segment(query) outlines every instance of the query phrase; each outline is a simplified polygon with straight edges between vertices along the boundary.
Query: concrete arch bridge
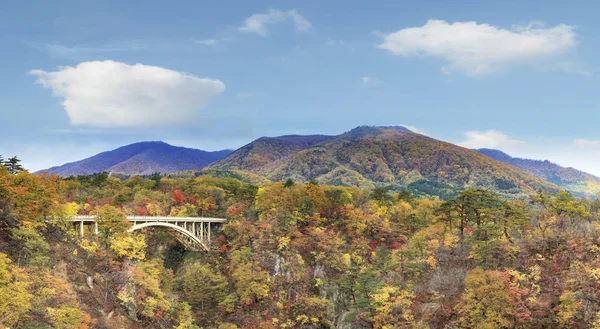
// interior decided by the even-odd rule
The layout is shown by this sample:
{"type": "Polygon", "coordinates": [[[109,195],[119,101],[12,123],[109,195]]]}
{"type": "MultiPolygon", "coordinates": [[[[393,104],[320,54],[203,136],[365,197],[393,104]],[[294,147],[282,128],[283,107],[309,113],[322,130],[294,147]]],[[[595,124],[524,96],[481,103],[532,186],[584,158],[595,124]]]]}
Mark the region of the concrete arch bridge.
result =
{"type": "MultiPolygon", "coordinates": [[[[152,228],[163,229],[171,236],[181,243],[187,250],[194,251],[209,251],[212,236],[215,231],[219,231],[223,224],[227,222],[227,219],[219,218],[197,217],[181,217],[159,216],[127,216],[127,218],[133,225],[129,228],[128,232],[133,232],[139,230],[152,228]]],[[[87,226],[89,232],[93,226],[93,232],[98,235],[98,223],[95,216],[89,215],[79,215],[74,217],[70,220],[79,228],[79,233],[82,238],[85,234],[85,229],[87,226]]]]}

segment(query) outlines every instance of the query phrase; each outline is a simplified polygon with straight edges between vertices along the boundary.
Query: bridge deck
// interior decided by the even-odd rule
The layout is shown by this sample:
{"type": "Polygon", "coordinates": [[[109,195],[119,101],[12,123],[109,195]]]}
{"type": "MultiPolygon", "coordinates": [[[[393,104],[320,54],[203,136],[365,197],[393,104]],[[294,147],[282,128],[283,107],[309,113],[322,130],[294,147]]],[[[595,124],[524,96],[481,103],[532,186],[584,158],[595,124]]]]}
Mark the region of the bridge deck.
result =
{"type": "MultiPolygon", "coordinates": [[[[222,218],[200,217],[183,217],[161,216],[126,216],[130,222],[146,222],[150,221],[155,222],[182,222],[205,223],[226,223],[227,219],[222,218]]],[[[97,216],[91,215],[80,215],[76,216],[73,216],[70,220],[74,222],[94,222],[96,217],[97,216]]]]}

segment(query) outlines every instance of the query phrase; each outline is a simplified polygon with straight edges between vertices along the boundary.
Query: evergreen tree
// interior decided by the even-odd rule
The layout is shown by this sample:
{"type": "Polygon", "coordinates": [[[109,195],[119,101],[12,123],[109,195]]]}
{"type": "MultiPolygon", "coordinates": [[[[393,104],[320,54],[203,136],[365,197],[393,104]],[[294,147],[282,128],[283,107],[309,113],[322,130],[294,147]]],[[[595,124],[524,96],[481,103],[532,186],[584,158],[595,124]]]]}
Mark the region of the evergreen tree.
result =
{"type": "Polygon", "coordinates": [[[105,185],[109,175],[107,172],[102,172],[93,175],[92,185],[97,187],[101,187],[105,185]]]}
{"type": "Polygon", "coordinates": [[[8,167],[9,173],[13,174],[17,174],[25,169],[20,165],[21,160],[15,156],[11,158],[4,162],[4,166],[8,167]]]}
{"type": "Polygon", "coordinates": [[[153,189],[157,190],[161,187],[160,186],[161,179],[163,175],[159,172],[155,172],[148,178],[151,180],[155,182],[153,189]]]}
{"type": "Polygon", "coordinates": [[[293,179],[292,178],[288,178],[284,184],[284,187],[287,188],[292,187],[295,183],[293,179]]]}
{"type": "Polygon", "coordinates": [[[392,198],[389,192],[386,188],[380,187],[374,188],[371,194],[371,199],[376,200],[381,205],[387,205],[392,199],[392,198]]]}

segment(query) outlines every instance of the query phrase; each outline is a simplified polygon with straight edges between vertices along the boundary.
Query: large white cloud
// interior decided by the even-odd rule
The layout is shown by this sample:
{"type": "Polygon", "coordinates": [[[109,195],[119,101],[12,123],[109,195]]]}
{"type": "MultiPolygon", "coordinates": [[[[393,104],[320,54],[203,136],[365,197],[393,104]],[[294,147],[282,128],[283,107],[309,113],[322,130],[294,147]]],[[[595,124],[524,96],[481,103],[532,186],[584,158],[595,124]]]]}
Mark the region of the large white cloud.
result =
{"type": "Polygon", "coordinates": [[[497,149],[509,152],[524,146],[525,142],[513,138],[503,133],[496,130],[488,130],[486,131],[469,131],[465,133],[466,140],[457,144],[464,147],[472,149],[485,148],[497,149]]]}
{"type": "Polygon", "coordinates": [[[266,13],[254,14],[247,18],[244,23],[244,25],[238,29],[243,32],[251,32],[256,33],[264,37],[268,35],[268,25],[284,22],[290,20],[292,21],[297,31],[301,32],[306,31],[311,28],[311,24],[307,19],[302,16],[295,10],[284,11],[277,9],[269,9],[266,13]]]}
{"type": "Polygon", "coordinates": [[[387,50],[393,54],[404,56],[430,56],[444,58],[450,66],[443,68],[446,72],[451,69],[459,71],[471,76],[489,74],[515,64],[528,63],[535,63],[549,60],[574,47],[578,44],[577,37],[573,26],[563,24],[548,28],[544,28],[533,24],[529,26],[515,26],[510,29],[504,29],[486,24],[479,24],[475,22],[459,22],[451,23],[441,20],[428,20],[424,26],[401,29],[395,32],[383,35],[383,41],[378,47],[387,50]]]}
{"type": "Polygon", "coordinates": [[[38,77],[37,83],[52,90],[55,95],[64,98],[62,104],[67,113],[72,125],[79,126],[110,127],[144,127],[188,123],[202,109],[206,106],[210,99],[222,93],[226,85],[219,80],[207,79],[159,67],[140,64],[131,65],[112,61],[94,61],[81,63],[74,67],[61,67],[57,72],[48,72],[41,70],[33,70],[29,73],[38,77]]]}

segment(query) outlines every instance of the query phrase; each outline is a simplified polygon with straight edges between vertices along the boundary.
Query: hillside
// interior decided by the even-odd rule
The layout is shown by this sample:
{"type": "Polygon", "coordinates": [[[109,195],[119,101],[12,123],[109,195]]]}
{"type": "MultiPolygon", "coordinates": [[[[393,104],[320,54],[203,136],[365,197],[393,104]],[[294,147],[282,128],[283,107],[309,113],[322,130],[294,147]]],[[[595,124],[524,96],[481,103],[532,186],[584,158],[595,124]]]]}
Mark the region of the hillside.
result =
{"type": "Polygon", "coordinates": [[[168,173],[190,170],[202,169],[209,164],[220,159],[229,154],[230,150],[210,152],[195,149],[173,146],[163,142],[140,142],[121,147],[114,150],[101,153],[86,159],[47,169],[48,173],[64,176],[84,175],[107,171],[131,175],[147,175],[155,172],[168,173]]]}
{"type": "Polygon", "coordinates": [[[492,149],[478,149],[477,151],[494,159],[510,164],[549,182],[553,183],[570,192],[579,195],[594,195],[600,192],[600,177],[569,167],[567,168],[560,166],[547,160],[536,160],[513,157],[501,151],[492,149]]]}
{"type": "Polygon", "coordinates": [[[521,196],[539,189],[558,190],[556,186],[514,167],[471,150],[415,133],[403,127],[374,127],[362,126],[337,136],[286,136],[269,138],[263,137],[239,149],[228,156],[209,166],[211,169],[245,171],[265,177],[272,181],[279,181],[291,178],[297,181],[308,181],[313,179],[326,184],[365,187],[385,186],[394,189],[406,188],[420,194],[436,195],[446,197],[453,195],[459,189],[474,187],[484,187],[509,196],[521,196]]]}
{"type": "Polygon", "coordinates": [[[0,164],[0,328],[26,329],[201,328],[228,329],[309,329],[338,328],[342,329],[555,328],[597,328],[600,321],[598,278],[600,239],[600,200],[577,198],[565,192],[533,198],[528,202],[504,199],[486,189],[469,189],[448,200],[412,196],[405,193],[311,184],[276,182],[259,187],[228,177],[134,177],[103,182],[86,176],[65,179],[23,171],[15,174],[0,164]],[[164,214],[172,216],[227,218],[227,224],[211,224],[209,252],[191,250],[181,233],[209,238],[188,224],[175,230],[158,220],[162,228],[134,230],[125,216],[156,216],[164,214]],[[70,222],[74,215],[96,215],[96,225],[78,226],[70,222]]]}

